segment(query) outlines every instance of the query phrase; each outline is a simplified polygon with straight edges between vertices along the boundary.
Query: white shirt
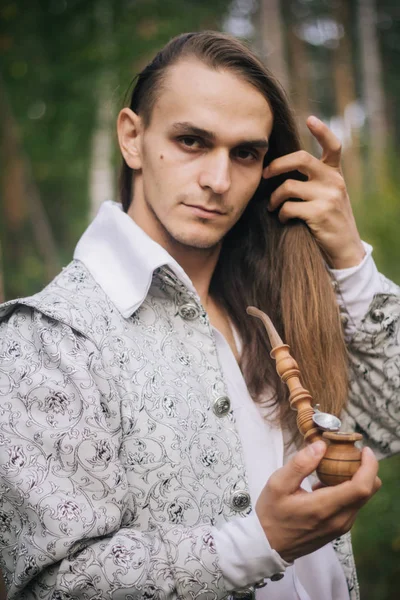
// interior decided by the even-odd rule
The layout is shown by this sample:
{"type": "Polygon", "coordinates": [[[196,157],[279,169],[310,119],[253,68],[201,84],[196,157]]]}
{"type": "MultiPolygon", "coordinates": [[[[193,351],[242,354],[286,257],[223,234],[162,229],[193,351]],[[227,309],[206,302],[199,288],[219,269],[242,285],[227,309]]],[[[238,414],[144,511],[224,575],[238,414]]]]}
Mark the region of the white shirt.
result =
{"type": "MultiPolygon", "coordinates": [[[[235,518],[214,531],[214,538],[219,557],[219,563],[228,588],[232,590],[245,587],[274,573],[286,572],[280,581],[269,581],[267,586],[257,591],[257,600],[346,600],[349,596],[343,571],[331,545],[327,545],[315,552],[297,560],[289,566],[270,546],[254,510],[249,516],[235,518]]],[[[82,261],[125,318],[129,317],[141,304],[147,296],[154,270],[163,265],[168,265],[192,293],[196,292],[188,276],[168,252],[143,232],[123,210],[119,204],[107,202],[102,205],[96,218],[83,235],[76,248],[74,258],[82,261]]],[[[214,328],[217,350],[243,449],[245,467],[253,506],[270,475],[283,465],[284,458],[282,431],[264,419],[258,407],[251,398],[241,372],[228,343],[220,332],[214,328]]],[[[359,266],[348,269],[330,271],[338,283],[338,303],[346,309],[349,316],[346,333],[350,335],[367,311],[375,293],[379,292],[379,275],[371,255],[372,247],[365,245],[366,255],[359,266]]],[[[306,489],[311,489],[307,479],[303,484],[306,489]]]]}

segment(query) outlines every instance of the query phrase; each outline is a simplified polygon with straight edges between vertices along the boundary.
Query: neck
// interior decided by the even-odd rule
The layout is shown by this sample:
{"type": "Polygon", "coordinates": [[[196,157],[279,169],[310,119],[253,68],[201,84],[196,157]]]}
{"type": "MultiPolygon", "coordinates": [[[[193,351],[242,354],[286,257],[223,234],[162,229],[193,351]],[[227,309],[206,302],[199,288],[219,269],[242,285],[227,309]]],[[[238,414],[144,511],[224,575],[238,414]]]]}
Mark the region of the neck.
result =
{"type": "Polygon", "coordinates": [[[128,214],[145,232],[151,238],[167,250],[167,251],[183,269],[191,280],[198,294],[203,305],[207,309],[211,300],[209,293],[210,284],[219,256],[221,248],[221,243],[211,248],[196,248],[181,243],[174,239],[162,225],[158,220],[148,220],[141,209],[141,204],[132,201],[129,209],[128,214]]]}
{"type": "Polygon", "coordinates": [[[187,274],[191,280],[199,296],[204,307],[207,309],[210,301],[209,289],[211,280],[217,263],[220,252],[220,245],[217,247],[206,249],[200,249],[184,247],[176,248],[166,248],[173,258],[177,261],[187,274]]]}

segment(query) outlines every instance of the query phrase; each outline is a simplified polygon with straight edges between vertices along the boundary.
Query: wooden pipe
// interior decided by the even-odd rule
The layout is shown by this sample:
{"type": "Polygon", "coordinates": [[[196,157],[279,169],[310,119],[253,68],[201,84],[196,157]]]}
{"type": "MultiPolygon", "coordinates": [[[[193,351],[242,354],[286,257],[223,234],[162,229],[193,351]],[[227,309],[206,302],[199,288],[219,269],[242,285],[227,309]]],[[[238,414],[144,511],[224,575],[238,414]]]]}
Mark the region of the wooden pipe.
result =
{"type": "Polygon", "coordinates": [[[313,408],[313,400],[310,392],[301,385],[300,372],[297,363],[291,355],[289,346],[283,342],[269,317],[262,311],[254,307],[247,307],[247,314],[259,318],[263,323],[267,332],[272,348],[270,355],[276,362],[276,369],[279,376],[289,389],[289,400],[291,408],[297,411],[297,426],[306,443],[312,443],[318,440],[322,440],[327,443],[327,450],[316,471],[319,480],[326,485],[335,485],[350,479],[358,469],[361,463],[361,451],[353,444],[362,439],[362,435],[356,433],[324,432],[317,426],[313,419],[315,412],[313,408]]]}

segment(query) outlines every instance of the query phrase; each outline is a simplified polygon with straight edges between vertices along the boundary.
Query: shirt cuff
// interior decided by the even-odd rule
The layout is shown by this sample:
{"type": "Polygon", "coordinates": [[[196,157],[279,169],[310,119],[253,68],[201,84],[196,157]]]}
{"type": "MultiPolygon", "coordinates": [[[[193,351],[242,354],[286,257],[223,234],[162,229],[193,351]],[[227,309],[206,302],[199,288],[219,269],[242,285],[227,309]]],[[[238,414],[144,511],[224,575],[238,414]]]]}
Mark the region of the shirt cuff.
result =
{"type": "Polygon", "coordinates": [[[381,283],[379,273],[372,257],[372,253],[373,247],[362,241],[366,253],[360,264],[354,267],[343,269],[329,269],[333,282],[336,293],[342,320],[345,330],[346,337],[352,335],[360,324],[362,320],[367,313],[369,307],[375,295],[381,291],[381,283]]]}
{"type": "Polygon", "coordinates": [[[257,516],[254,510],[248,517],[236,517],[223,525],[219,530],[215,529],[213,533],[214,540],[219,559],[219,565],[225,580],[225,584],[228,591],[236,590],[257,584],[262,580],[284,573],[285,569],[293,564],[284,561],[276,551],[272,549],[257,516]]]}

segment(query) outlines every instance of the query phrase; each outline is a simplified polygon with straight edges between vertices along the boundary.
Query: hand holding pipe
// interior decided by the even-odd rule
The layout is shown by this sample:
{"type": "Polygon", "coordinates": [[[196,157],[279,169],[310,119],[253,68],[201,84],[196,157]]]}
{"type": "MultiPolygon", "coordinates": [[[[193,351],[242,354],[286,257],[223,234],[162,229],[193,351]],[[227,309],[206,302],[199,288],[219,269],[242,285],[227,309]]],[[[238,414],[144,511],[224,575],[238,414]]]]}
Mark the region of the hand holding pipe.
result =
{"type": "Polygon", "coordinates": [[[288,345],[284,344],[268,316],[260,310],[254,307],[247,307],[247,314],[259,318],[263,323],[267,332],[272,348],[270,355],[276,362],[276,370],[281,379],[288,387],[290,393],[289,400],[291,408],[297,411],[297,426],[306,443],[311,443],[321,439],[328,444],[327,450],[316,471],[319,479],[324,485],[336,485],[352,478],[361,463],[361,451],[353,444],[362,439],[362,434],[352,433],[344,433],[331,430],[340,428],[340,421],[335,417],[326,413],[321,413],[313,408],[313,400],[310,392],[301,385],[300,373],[297,363],[290,354],[288,345]],[[339,425],[335,426],[335,418],[339,425]]]}

